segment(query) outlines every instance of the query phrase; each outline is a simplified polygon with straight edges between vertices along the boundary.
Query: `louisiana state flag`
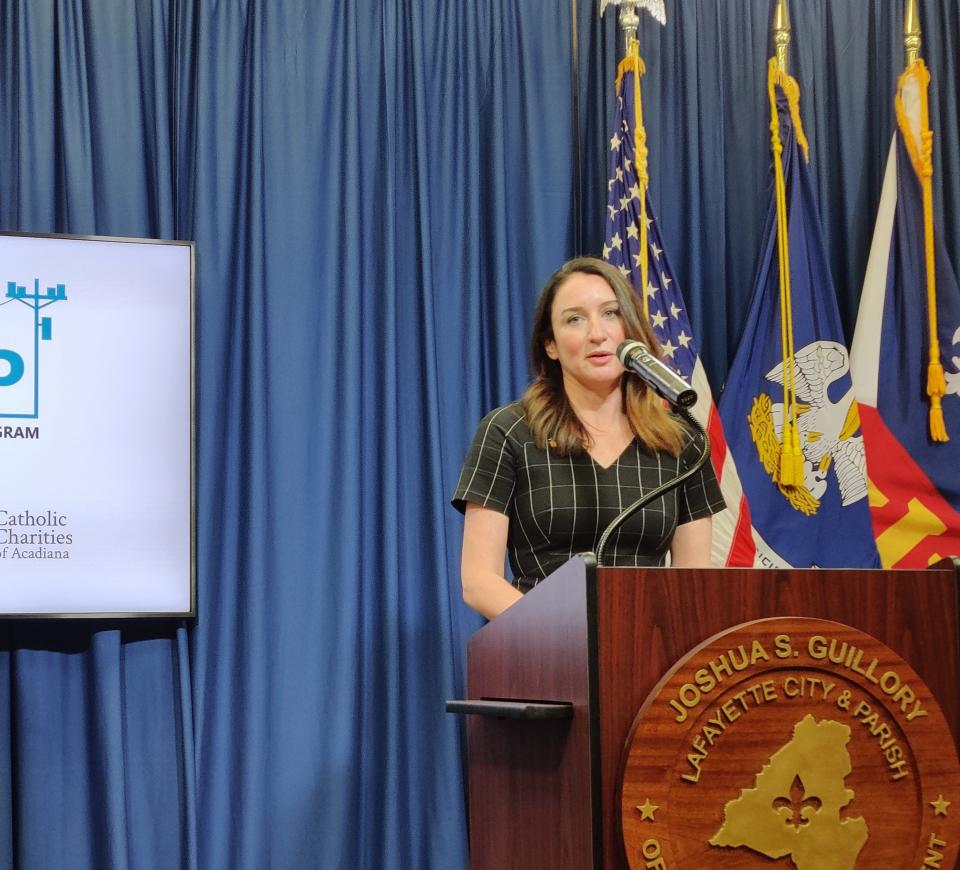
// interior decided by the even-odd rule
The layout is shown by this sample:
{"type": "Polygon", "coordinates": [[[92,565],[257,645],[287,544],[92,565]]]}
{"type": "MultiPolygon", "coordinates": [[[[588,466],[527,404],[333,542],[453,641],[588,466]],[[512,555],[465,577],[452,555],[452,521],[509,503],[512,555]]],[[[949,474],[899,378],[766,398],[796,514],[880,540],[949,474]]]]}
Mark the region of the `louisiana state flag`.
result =
{"type": "Polygon", "coordinates": [[[960,554],[960,290],[948,257],[934,235],[930,185],[932,172],[926,95],[929,75],[921,59],[916,61],[902,74],[897,97],[898,128],[890,150],[852,348],[853,376],[862,419],[870,484],[870,502],[878,549],[885,567],[920,568],[945,556],[960,554]]]}
{"type": "Polygon", "coordinates": [[[864,448],[846,348],[823,241],[806,157],[807,145],[799,115],[799,87],[774,61],[770,61],[769,84],[775,189],[768,216],[755,287],[741,341],[718,406],[751,511],[759,566],[879,567],[870,520],[864,448]]]}

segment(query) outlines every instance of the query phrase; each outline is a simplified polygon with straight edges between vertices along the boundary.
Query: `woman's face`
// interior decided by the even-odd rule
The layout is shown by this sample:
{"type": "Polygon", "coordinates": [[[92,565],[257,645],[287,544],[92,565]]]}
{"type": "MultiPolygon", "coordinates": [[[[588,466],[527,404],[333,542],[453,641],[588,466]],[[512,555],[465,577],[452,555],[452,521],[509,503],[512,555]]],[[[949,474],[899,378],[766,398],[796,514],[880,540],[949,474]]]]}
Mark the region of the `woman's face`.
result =
{"type": "Polygon", "coordinates": [[[617,346],[625,339],[625,330],[619,304],[613,290],[601,276],[587,273],[574,273],[558,287],[551,308],[551,322],[553,338],[546,341],[544,346],[548,356],[560,364],[565,384],[572,380],[589,389],[606,391],[618,385],[624,370],[616,355],[617,346]]]}

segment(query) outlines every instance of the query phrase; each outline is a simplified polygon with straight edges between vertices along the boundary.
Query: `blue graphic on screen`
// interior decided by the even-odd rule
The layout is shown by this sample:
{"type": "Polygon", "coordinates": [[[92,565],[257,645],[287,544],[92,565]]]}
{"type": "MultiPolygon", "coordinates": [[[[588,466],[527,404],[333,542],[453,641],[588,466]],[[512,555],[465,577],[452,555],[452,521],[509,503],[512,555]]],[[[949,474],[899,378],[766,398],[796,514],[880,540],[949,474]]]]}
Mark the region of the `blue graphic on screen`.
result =
{"type": "Polygon", "coordinates": [[[40,312],[56,303],[67,300],[65,284],[58,284],[41,293],[39,279],[35,279],[33,292],[28,293],[26,287],[11,281],[7,283],[6,293],[0,300],[0,418],[19,418],[36,419],[39,415],[41,343],[53,339],[52,318],[40,312]]]}

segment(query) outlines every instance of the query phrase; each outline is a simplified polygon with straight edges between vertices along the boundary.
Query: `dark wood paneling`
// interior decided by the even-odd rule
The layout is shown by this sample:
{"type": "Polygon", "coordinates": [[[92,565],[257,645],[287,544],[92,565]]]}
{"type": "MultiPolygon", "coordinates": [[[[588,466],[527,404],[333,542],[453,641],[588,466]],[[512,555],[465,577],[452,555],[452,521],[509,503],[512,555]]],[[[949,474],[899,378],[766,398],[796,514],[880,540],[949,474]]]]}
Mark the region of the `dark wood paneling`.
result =
{"type": "Polygon", "coordinates": [[[716,634],[743,622],[774,616],[809,616],[850,624],[883,642],[914,667],[938,700],[956,739],[958,732],[958,672],[957,585],[953,571],[760,570],[742,569],[702,570],[675,569],[641,571],[609,568],[598,570],[597,616],[601,762],[605,868],[626,868],[618,827],[620,764],[636,711],[672,665],[693,648],[716,634]]]}
{"type": "Polygon", "coordinates": [[[937,698],[956,738],[960,722],[956,577],[953,570],[922,571],[664,570],[597,569],[595,587],[583,560],[574,560],[473,636],[468,653],[468,697],[572,702],[571,720],[539,722],[469,717],[471,844],[472,870],[491,868],[588,870],[593,867],[617,870],[626,866],[620,841],[618,788],[621,760],[636,712],[666,672],[686,653],[719,632],[751,620],[775,616],[809,616],[848,624],[875,637],[912,665],[937,698]]]}
{"type": "Polygon", "coordinates": [[[592,868],[594,859],[593,800],[591,785],[591,723],[589,667],[587,569],[579,559],[566,565],[471,638],[468,651],[468,695],[473,698],[571,702],[573,718],[558,722],[531,722],[471,716],[468,725],[470,772],[470,841],[472,870],[501,870],[505,868],[592,868]]]}

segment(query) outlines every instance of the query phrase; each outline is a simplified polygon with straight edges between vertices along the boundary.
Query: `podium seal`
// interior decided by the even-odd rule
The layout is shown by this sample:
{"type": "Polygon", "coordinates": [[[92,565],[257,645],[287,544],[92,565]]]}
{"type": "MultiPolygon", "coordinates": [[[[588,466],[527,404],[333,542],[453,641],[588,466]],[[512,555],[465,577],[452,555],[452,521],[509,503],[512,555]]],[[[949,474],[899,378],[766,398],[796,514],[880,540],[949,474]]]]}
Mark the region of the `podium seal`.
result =
{"type": "Polygon", "coordinates": [[[960,853],[960,765],[949,725],[927,686],[902,658],[874,638],[847,625],[819,619],[780,617],[749,622],[712,637],[678,662],[651,693],[639,711],[625,750],[621,788],[621,820],[624,849],[631,870],[711,870],[782,867],[800,870],[862,870],[879,867],[953,868],[960,853]]]}

